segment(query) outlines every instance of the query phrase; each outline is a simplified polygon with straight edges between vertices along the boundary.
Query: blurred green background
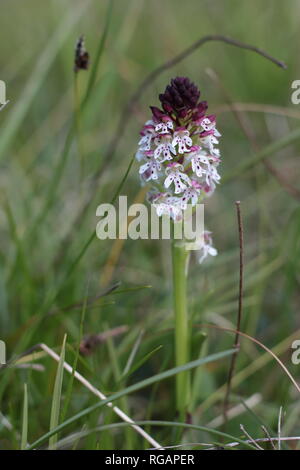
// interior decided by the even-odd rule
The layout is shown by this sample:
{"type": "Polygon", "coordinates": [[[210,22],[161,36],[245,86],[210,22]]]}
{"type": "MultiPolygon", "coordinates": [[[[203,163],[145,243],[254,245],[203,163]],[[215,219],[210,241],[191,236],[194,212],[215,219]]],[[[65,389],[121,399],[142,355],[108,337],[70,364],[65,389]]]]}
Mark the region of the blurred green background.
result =
{"type": "MultiPolygon", "coordinates": [[[[245,234],[245,291],[242,329],[278,353],[297,379],[300,367],[291,364],[291,340],[300,338],[299,305],[299,139],[267,155],[267,166],[260,162],[232,176],[243,162],[268,145],[287,136],[299,126],[300,108],[291,103],[291,82],[300,78],[298,42],[300,2],[217,0],[114,1],[109,19],[106,1],[60,0],[1,0],[1,79],[6,82],[9,104],[1,112],[0,161],[1,235],[0,298],[0,338],[6,342],[8,359],[41,341],[58,351],[65,331],[68,335],[67,359],[72,363],[79,336],[81,308],[66,308],[89,297],[93,298],[118,281],[122,285],[113,293],[88,305],[85,312],[84,333],[96,334],[121,325],[128,326],[127,332],[102,345],[78,364],[81,374],[107,394],[173,366],[170,253],[168,241],[128,240],[123,244],[95,239],[82,251],[95,230],[97,205],[112,199],[136,150],[140,128],[150,116],[149,105],[158,105],[158,95],[173,76],[187,75],[198,85],[212,112],[216,112],[221,138],[222,165],[219,169],[225,180],[206,203],[205,224],[212,232],[219,256],[200,266],[195,258],[191,260],[189,282],[191,321],[195,324],[210,322],[222,327],[234,327],[237,308],[239,257],[235,201],[241,200],[245,234]],[[130,121],[113,157],[107,157],[120,115],[129,98],[149,73],[206,34],[222,34],[259,47],[288,64],[285,71],[255,53],[214,42],[206,44],[177,65],[161,74],[145,91],[130,113],[130,121]],[[92,88],[84,109],[78,110],[80,121],[74,133],[74,45],[81,33],[85,35],[86,47],[91,57],[91,69],[78,73],[77,96],[82,103],[92,75],[98,49],[100,58],[92,88]],[[133,363],[142,365],[120,382],[120,377],[141,331],[143,335],[133,363]],[[80,152],[84,159],[84,176],[80,169],[80,152]],[[238,103],[238,116],[231,108],[232,103],[238,103]]],[[[243,340],[237,366],[238,379],[232,395],[232,405],[236,406],[256,393],[257,403],[252,412],[244,408],[228,424],[228,430],[236,436],[240,435],[239,423],[243,423],[251,434],[261,438],[260,420],[276,433],[279,406],[283,406],[286,414],[283,433],[300,433],[298,395],[283,371],[269,355],[249,341],[243,340]]],[[[1,412],[10,424],[0,422],[0,445],[2,449],[18,448],[22,417],[23,383],[27,381],[29,394],[29,442],[48,431],[56,363],[50,359],[40,358],[44,371],[12,367],[1,370],[1,412]]],[[[222,413],[222,394],[215,393],[226,380],[230,360],[226,359],[205,367],[196,377],[191,406],[194,423],[205,425],[222,413]]],[[[172,379],[129,397],[125,405],[130,416],[136,419],[175,419],[172,403],[173,383],[172,379]]],[[[94,433],[80,441],[78,448],[94,449],[99,439],[100,448],[126,448],[121,430],[103,434],[94,433]]],[[[207,336],[200,354],[213,353],[231,347],[234,336],[221,331],[206,330],[207,336]]],[[[70,416],[97,401],[82,385],[74,383],[66,417],[70,416]]],[[[135,162],[121,191],[132,202],[141,197],[137,166],[135,162]]],[[[73,431],[115,420],[110,413],[101,411],[73,424],[73,431]]],[[[166,445],[177,444],[170,430],[153,428],[152,433],[166,445]]],[[[142,448],[146,443],[134,433],[127,435],[132,448],[142,448]]],[[[213,442],[208,434],[196,432],[187,441],[213,442]]],[[[196,327],[192,355],[199,356],[199,338],[196,327]]],[[[65,374],[63,404],[70,378],[65,374]]]]}

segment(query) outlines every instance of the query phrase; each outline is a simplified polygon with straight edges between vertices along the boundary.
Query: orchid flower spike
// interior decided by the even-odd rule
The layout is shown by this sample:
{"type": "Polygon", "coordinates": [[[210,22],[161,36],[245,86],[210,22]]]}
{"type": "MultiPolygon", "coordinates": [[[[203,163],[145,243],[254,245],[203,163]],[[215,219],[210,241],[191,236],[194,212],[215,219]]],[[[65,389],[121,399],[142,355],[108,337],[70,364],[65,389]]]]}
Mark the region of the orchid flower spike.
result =
{"type": "MultiPolygon", "coordinates": [[[[186,77],[175,77],[159,97],[162,109],[151,106],[152,118],[146,122],[141,131],[136,158],[141,164],[139,171],[142,184],[151,183],[152,187],[148,199],[154,206],[159,216],[166,214],[175,221],[180,221],[183,217],[182,212],[187,209],[187,204],[194,206],[205,198],[212,195],[220,179],[218,168],[220,161],[220,152],[217,146],[221,135],[216,127],[216,116],[207,114],[207,101],[200,101],[200,92],[196,85],[186,77]]],[[[218,253],[212,245],[211,232],[204,231],[204,245],[201,250],[200,263],[209,255],[214,256],[218,253]]]]}

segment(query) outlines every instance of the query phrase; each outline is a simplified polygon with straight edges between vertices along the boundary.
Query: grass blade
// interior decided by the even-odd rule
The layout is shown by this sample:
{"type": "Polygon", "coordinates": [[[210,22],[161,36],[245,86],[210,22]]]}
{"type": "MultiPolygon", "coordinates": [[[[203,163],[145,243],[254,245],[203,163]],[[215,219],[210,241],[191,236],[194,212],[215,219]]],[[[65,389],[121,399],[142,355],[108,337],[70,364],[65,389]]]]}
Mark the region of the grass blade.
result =
{"type": "MultiPolygon", "coordinates": [[[[258,449],[248,442],[230,434],[205,426],[190,424],[182,422],[166,421],[158,421],[145,420],[135,422],[140,425],[148,425],[156,427],[157,426],[174,428],[178,428],[202,431],[218,436],[224,439],[225,438],[229,439],[230,441],[234,441],[252,450],[256,450],[258,449]]],[[[59,448],[60,448],[66,445],[70,445],[74,440],[84,437],[92,433],[96,432],[109,430],[128,426],[128,423],[119,422],[121,423],[114,423],[107,425],[102,425],[95,428],[86,430],[67,437],[61,440],[59,444],[59,448]]],[[[227,444],[222,443],[225,448],[227,444]]]]}
{"type": "MultiPolygon", "coordinates": [[[[54,388],[52,404],[51,410],[50,425],[50,432],[58,426],[60,410],[62,385],[65,355],[66,337],[65,334],[61,351],[60,359],[57,370],[54,388]]],[[[52,433],[49,442],[49,450],[55,450],[57,441],[57,433],[52,433]]]]}
{"type": "Polygon", "coordinates": [[[157,352],[164,346],[160,345],[156,347],[148,353],[143,356],[143,357],[130,367],[130,369],[125,372],[125,370],[120,380],[123,381],[129,377],[131,375],[137,370],[146,362],[157,352]]]}
{"type": "Polygon", "coordinates": [[[86,93],[83,100],[83,107],[85,107],[88,101],[91,94],[93,88],[96,82],[97,74],[99,65],[104,49],[109,28],[109,26],[112,14],[113,6],[113,0],[109,0],[107,10],[104,27],[103,32],[100,39],[95,58],[87,88],[86,93]]]}
{"type": "Polygon", "coordinates": [[[129,372],[132,366],[132,364],[139,348],[141,343],[142,338],[144,334],[144,330],[141,330],[139,333],[137,338],[134,344],[131,352],[128,359],[122,374],[122,378],[124,378],[129,372]]]}
{"type": "Polygon", "coordinates": [[[21,442],[21,450],[25,450],[27,446],[28,426],[28,398],[27,385],[25,382],[24,387],[24,392],[23,411],[22,427],[21,442]]]}

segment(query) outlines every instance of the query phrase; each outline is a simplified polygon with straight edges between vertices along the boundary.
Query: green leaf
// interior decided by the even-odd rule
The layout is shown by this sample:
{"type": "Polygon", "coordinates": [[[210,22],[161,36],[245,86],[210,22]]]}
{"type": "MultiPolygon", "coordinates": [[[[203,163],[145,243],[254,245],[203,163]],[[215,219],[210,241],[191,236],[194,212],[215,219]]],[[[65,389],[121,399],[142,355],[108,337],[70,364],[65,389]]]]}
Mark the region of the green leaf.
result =
{"type": "Polygon", "coordinates": [[[160,350],[163,346],[161,345],[159,345],[140,359],[121,377],[121,381],[125,380],[128,377],[132,374],[138,369],[154,354],[160,350]]]}
{"type": "Polygon", "coordinates": [[[28,426],[28,400],[27,385],[25,382],[24,387],[24,391],[23,410],[22,429],[21,440],[21,450],[25,450],[27,446],[28,426]]]}
{"type": "MultiPolygon", "coordinates": [[[[61,397],[62,386],[65,355],[66,337],[65,334],[64,338],[57,370],[55,382],[52,402],[50,422],[50,433],[58,426],[59,420],[61,397]]],[[[51,436],[49,440],[49,450],[55,450],[57,441],[57,433],[51,433],[51,436]]]]}

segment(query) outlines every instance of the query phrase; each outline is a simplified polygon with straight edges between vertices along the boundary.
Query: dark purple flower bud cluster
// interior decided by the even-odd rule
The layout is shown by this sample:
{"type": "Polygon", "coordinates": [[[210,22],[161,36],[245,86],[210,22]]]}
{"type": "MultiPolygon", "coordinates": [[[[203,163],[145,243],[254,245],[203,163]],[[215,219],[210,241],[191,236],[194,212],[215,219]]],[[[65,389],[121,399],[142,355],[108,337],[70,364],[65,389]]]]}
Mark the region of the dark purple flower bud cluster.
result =
{"type": "Polygon", "coordinates": [[[87,70],[89,66],[90,60],[89,53],[86,51],[84,41],[84,37],[82,36],[77,40],[75,48],[74,69],[75,73],[76,73],[80,70],[87,70]]]}
{"type": "Polygon", "coordinates": [[[186,77],[177,77],[171,80],[171,84],[167,85],[165,92],[159,95],[159,99],[165,111],[170,112],[175,111],[175,112],[192,109],[196,106],[200,96],[200,92],[196,86],[186,77]]]}

